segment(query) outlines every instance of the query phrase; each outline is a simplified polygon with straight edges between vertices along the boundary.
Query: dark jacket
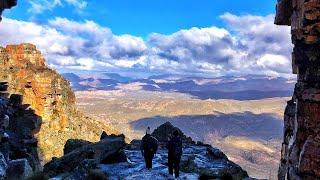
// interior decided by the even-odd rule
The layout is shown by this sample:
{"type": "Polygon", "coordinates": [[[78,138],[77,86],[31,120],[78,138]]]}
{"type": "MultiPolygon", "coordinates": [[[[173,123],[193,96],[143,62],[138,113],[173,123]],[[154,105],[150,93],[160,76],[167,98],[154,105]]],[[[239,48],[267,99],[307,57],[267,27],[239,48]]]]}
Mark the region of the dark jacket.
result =
{"type": "Polygon", "coordinates": [[[142,138],[141,147],[141,151],[144,155],[149,154],[155,154],[157,152],[158,146],[158,140],[154,137],[148,134],[147,134],[142,138]]]}
{"type": "Polygon", "coordinates": [[[182,140],[179,136],[175,136],[171,138],[167,145],[168,153],[169,156],[177,157],[181,157],[182,155],[182,140]]]}

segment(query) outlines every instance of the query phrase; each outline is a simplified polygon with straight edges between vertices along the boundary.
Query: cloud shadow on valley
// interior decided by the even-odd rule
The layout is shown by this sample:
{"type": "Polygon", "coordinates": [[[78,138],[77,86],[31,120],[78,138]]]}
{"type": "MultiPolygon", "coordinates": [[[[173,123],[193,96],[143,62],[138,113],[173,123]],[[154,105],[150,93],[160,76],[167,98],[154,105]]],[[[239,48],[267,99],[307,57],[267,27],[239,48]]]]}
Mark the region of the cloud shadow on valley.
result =
{"type": "Polygon", "coordinates": [[[220,113],[207,115],[184,115],[171,117],[157,116],[146,118],[140,119],[130,123],[131,126],[134,130],[143,131],[149,126],[153,129],[164,123],[168,121],[172,123],[173,125],[178,127],[189,136],[196,140],[200,140],[202,141],[210,134],[221,137],[232,136],[240,136],[260,140],[281,139],[283,130],[283,121],[272,114],[254,114],[251,112],[245,112],[241,113],[224,114],[220,113]]]}

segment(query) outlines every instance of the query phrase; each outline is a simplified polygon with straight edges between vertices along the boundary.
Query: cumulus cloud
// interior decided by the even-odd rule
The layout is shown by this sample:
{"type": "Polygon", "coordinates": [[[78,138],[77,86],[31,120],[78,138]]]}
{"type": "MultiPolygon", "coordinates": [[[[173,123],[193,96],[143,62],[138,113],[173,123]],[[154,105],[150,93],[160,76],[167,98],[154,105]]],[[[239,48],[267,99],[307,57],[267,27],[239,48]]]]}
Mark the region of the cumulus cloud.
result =
{"type": "Polygon", "coordinates": [[[0,45],[25,42],[35,43],[44,54],[49,65],[58,69],[112,70],[137,71],[170,73],[189,74],[200,74],[208,76],[218,76],[230,74],[261,74],[285,76],[291,73],[290,56],[292,47],[290,37],[290,29],[286,27],[278,27],[273,24],[274,15],[264,16],[255,16],[251,15],[237,16],[226,12],[220,18],[228,24],[226,28],[211,27],[186,29],[167,35],[153,33],[145,40],[139,37],[126,34],[122,35],[115,35],[109,28],[101,26],[93,21],[88,20],[81,22],[74,21],[64,18],[56,18],[51,20],[45,25],[41,25],[31,22],[19,21],[5,18],[0,25],[0,36],[7,37],[0,40],[0,45]]]}
{"type": "Polygon", "coordinates": [[[235,43],[227,30],[214,27],[209,28],[194,28],[187,30],[182,30],[171,35],[152,34],[150,37],[150,42],[155,45],[158,50],[159,55],[168,59],[186,63],[194,61],[199,61],[215,63],[227,63],[230,58],[236,53],[233,48],[235,43]]]}
{"type": "Polygon", "coordinates": [[[268,70],[271,71],[275,74],[280,73],[291,73],[291,57],[292,45],[290,37],[290,27],[283,27],[277,26],[273,24],[274,19],[274,15],[269,15],[264,17],[258,16],[248,15],[242,16],[238,16],[228,13],[226,13],[220,17],[225,21],[228,26],[229,30],[234,33],[234,35],[237,39],[238,44],[237,49],[246,55],[241,59],[235,59],[235,62],[233,62],[238,69],[244,67],[251,69],[260,68],[256,70],[259,71],[268,70]],[[261,66],[261,59],[270,64],[281,64],[281,71],[279,68],[265,69],[271,66],[261,66]]]}
{"type": "Polygon", "coordinates": [[[247,15],[243,16],[238,16],[228,13],[224,13],[220,18],[227,23],[227,28],[218,28],[213,26],[208,28],[194,28],[179,31],[170,35],[152,34],[149,41],[152,43],[154,50],[160,57],[188,65],[189,70],[200,71],[205,73],[214,75],[227,74],[251,74],[288,75],[291,71],[291,65],[290,56],[292,48],[290,36],[290,27],[281,27],[273,25],[274,15],[269,15],[264,17],[260,16],[247,15]]]}
{"type": "Polygon", "coordinates": [[[48,25],[39,25],[35,23],[15,20],[4,18],[1,24],[0,37],[9,37],[0,39],[0,44],[3,45],[15,43],[16,44],[26,42],[34,43],[42,52],[51,66],[58,68],[65,68],[93,70],[97,69],[101,70],[105,67],[111,68],[109,67],[122,66],[117,61],[124,59],[131,61],[135,61],[137,56],[138,57],[143,54],[147,47],[142,38],[127,35],[115,36],[108,28],[102,27],[91,21],[86,21],[81,23],[60,18],[57,18],[49,22],[48,25]],[[84,62],[88,60],[88,64],[84,62]]]}

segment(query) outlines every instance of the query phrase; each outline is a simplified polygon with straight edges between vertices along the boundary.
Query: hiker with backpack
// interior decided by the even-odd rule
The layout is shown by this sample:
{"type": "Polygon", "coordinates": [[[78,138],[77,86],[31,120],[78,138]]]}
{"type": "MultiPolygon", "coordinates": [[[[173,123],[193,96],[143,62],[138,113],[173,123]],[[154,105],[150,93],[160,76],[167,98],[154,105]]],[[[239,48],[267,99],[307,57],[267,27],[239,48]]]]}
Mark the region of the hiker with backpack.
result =
{"type": "Polygon", "coordinates": [[[173,175],[173,172],[174,170],[175,178],[179,178],[180,162],[182,154],[182,140],[179,134],[180,134],[179,131],[175,130],[173,133],[173,136],[169,141],[167,145],[168,153],[168,162],[169,174],[173,175]]]}
{"type": "Polygon", "coordinates": [[[157,151],[158,147],[158,141],[155,137],[151,136],[150,127],[148,127],[146,131],[146,135],[142,138],[141,147],[141,151],[143,156],[145,160],[146,167],[148,170],[152,169],[152,160],[157,151]]]}

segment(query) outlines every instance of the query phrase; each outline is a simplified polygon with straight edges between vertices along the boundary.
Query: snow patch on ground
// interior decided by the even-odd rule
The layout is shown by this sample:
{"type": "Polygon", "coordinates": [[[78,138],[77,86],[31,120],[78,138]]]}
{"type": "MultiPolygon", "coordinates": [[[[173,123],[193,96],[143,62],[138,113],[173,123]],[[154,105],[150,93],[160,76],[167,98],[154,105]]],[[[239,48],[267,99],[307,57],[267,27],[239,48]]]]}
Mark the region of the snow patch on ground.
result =
{"type": "MultiPolygon", "coordinates": [[[[148,171],[145,167],[144,160],[142,156],[140,151],[134,150],[126,150],[125,152],[129,160],[129,162],[108,165],[104,164],[99,165],[99,168],[104,172],[108,174],[110,180],[126,179],[127,180],[149,179],[156,180],[175,179],[170,175],[168,174],[167,161],[167,150],[159,150],[155,156],[153,160],[153,169],[148,171]]],[[[180,172],[180,179],[192,180],[196,180],[199,178],[198,174],[190,173],[186,173],[180,172]]]]}

